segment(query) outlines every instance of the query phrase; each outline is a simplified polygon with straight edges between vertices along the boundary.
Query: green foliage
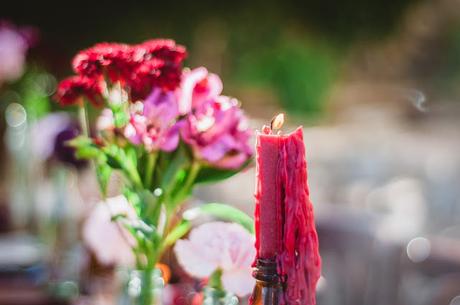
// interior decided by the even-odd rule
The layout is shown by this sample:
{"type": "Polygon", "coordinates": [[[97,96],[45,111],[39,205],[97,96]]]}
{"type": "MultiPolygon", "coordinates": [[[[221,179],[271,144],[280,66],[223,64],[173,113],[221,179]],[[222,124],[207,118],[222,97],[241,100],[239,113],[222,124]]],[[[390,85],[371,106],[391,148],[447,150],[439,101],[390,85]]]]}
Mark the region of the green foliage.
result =
{"type": "Polygon", "coordinates": [[[338,57],[326,47],[316,44],[308,44],[300,41],[282,40],[272,48],[258,49],[247,53],[241,58],[237,75],[239,81],[245,84],[273,90],[285,108],[293,112],[312,113],[320,113],[330,88],[336,79],[339,62],[338,57]]]}
{"type": "Polygon", "coordinates": [[[162,178],[159,179],[159,187],[167,192],[170,192],[174,185],[179,184],[179,185],[183,182],[184,176],[182,170],[190,165],[191,161],[188,153],[184,145],[180,145],[178,149],[170,156],[166,154],[162,154],[163,160],[167,158],[168,160],[167,164],[164,165],[161,171],[158,176],[162,178]]]}
{"type": "Polygon", "coordinates": [[[187,210],[183,215],[184,219],[191,220],[204,215],[211,215],[220,219],[229,221],[237,223],[241,225],[248,231],[253,234],[254,233],[253,220],[252,218],[240,210],[231,206],[225,204],[219,203],[207,203],[209,204],[204,204],[198,207],[187,210]]]}
{"type": "Polygon", "coordinates": [[[460,83],[460,23],[458,23],[448,35],[447,44],[447,54],[443,59],[438,69],[430,75],[425,76],[435,87],[441,96],[456,96],[460,92],[458,84],[460,83]]]}
{"type": "Polygon", "coordinates": [[[123,224],[136,240],[136,245],[133,250],[136,256],[137,263],[139,268],[152,268],[161,256],[164,250],[172,245],[189,231],[191,227],[191,218],[203,215],[209,215],[240,224],[249,231],[253,233],[252,219],[244,213],[233,207],[216,203],[203,205],[198,208],[187,211],[183,220],[171,228],[170,222],[177,209],[191,194],[194,186],[199,183],[222,180],[236,173],[248,165],[250,160],[239,169],[230,171],[213,169],[209,167],[205,167],[200,161],[193,158],[189,147],[181,143],[175,151],[170,153],[158,151],[152,152],[145,151],[143,147],[137,147],[125,142],[120,142],[108,139],[96,141],[85,136],[79,136],[67,143],[76,149],[76,155],[80,158],[91,159],[95,163],[98,181],[103,196],[107,195],[107,188],[112,172],[116,171],[122,174],[125,182],[123,193],[136,212],[139,219],[133,221],[121,215],[115,215],[113,220],[123,224]],[[161,212],[165,212],[166,219],[165,224],[159,221],[161,212]]]}
{"type": "Polygon", "coordinates": [[[205,165],[201,167],[200,171],[197,176],[195,180],[195,184],[208,183],[212,183],[226,179],[227,179],[242,171],[252,163],[253,159],[248,159],[240,168],[236,169],[221,169],[208,166],[205,165]]]}
{"type": "Polygon", "coordinates": [[[173,245],[179,239],[186,235],[191,228],[191,224],[190,221],[186,220],[182,220],[181,222],[172,229],[166,237],[163,242],[163,249],[165,249],[173,245]]]}
{"type": "Polygon", "coordinates": [[[101,192],[103,197],[107,197],[107,189],[110,179],[112,172],[112,168],[106,164],[102,163],[100,164],[96,164],[96,173],[101,192]]]}

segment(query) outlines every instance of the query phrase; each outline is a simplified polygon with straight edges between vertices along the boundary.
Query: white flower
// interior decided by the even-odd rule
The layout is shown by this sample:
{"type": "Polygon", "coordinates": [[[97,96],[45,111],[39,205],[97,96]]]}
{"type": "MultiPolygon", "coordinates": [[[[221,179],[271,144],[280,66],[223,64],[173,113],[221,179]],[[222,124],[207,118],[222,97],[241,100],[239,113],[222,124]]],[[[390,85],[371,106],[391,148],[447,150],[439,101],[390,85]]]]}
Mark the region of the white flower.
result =
{"type": "Polygon", "coordinates": [[[244,228],[237,224],[218,222],[214,222],[204,224],[192,230],[188,240],[181,240],[177,241],[174,250],[180,264],[187,273],[198,278],[204,278],[208,277],[219,267],[222,271],[222,284],[226,290],[240,296],[244,296],[251,293],[255,282],[251,274],[251,265],[256,254],[254,246],[254,236],[247,232],[244,228]]]}
{"type": "Polygon", "coordinates": [[[130,220],[135,220],[137,215],[124,196],[120,195],[115,197],[109,198],[104,202],[98,203],[91,212],[83,227],[83,241],[96,256],[100,263],[107,265],[132,265],[134,261],[134,257],[131,248],[134,243],[134,238],[124,229],[122,225],[112,221],[112,217],[118,215],[123,215],[130,220]]]}
{"type": "Polygon", "coordinates": [[[106,108],[102,110],[101,115],[97,118],[96,125],[96,129],[99,131],[112,131],[115,127],[115,122],[113,113],[111,109],[107,108],[106,108]]]}

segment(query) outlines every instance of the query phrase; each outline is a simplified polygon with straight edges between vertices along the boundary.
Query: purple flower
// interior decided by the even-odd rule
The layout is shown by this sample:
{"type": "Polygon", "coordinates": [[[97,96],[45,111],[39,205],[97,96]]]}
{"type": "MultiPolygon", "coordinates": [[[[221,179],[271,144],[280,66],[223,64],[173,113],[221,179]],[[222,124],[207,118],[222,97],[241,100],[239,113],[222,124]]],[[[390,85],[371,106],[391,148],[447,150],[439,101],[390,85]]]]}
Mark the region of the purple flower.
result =
{"type": "Polygon", "coordinates": [[[67,145],[67,141],[71,140],[80,134],[80,130],[77,123],[66,113],[62,112],[56,112],[48,115],[33,124],[31,128],[31,148],[34,155],[37,159],[43,162],[53,159],[60,161],[68,165],[72,165],[78,168],[84,167],[87,163],[87,161],[79,159],[75,156],[75,149],[67,145]]]}
{"type": "Polygon", "coordinates": [[[191,70],[187,70],[183,72],[180,90],[177,91],[179,107],[179,112],[182,114],[187,114],[193,109],[197,108],[216,97],[222,92],[223,86],[222,82],[218,75],[210,73],[203,67],[202,67],[191,70]]]}
{"type": "Polygon", "coordinates": [[[174,93],[170,92],[165,92],[160,89],[156,88],[152,92],[144,101],[142,113],[135,113],[131,115],[130,121],[124,130],[125,137],[131,142],[136,145],[142,145],[149,151],[158,150],[158,149],[169,152],[175,150],[179,142],[179,124],[176,120],[179,114],[177,103],[174,93]]]}
{"type": "Polygon", "coordinates": [[[208,162],[215,167],[236,169],[243,165],[246,160],[251,156],[252,152],[251,146],[248,144],[251,134],[247,120],[242,111],[238,106],[238,100],[223,96],[219,96],[198,108],[186,117],[184,124],[181,130],[181,134],[184,141],[191,146],[196,157],[208,162]]]}

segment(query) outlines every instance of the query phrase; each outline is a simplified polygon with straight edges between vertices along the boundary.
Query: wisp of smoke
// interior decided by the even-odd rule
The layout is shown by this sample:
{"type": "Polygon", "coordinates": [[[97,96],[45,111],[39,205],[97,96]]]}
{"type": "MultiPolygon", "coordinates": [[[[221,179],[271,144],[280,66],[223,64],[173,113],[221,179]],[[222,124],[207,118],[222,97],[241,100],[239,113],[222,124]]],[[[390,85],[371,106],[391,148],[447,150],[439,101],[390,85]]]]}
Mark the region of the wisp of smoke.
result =
{"type": "Polygon", "coordinates": [[[415,89],[409,89],[405,90],[405,95],[410,103],[419,111],[422,112],[426,112],[429,110],[426,106],[426,102],[427,100],[425,95],[422,91],[415,89]]]}

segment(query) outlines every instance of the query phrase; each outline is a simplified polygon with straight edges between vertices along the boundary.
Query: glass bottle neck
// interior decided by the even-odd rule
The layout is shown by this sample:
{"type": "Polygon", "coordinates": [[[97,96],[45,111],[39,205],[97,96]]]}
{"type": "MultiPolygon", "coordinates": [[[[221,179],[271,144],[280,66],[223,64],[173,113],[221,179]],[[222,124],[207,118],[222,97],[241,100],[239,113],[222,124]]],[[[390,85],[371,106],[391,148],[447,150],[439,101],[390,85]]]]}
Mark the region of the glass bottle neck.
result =
{"type": "Polygon", "coordinates": [[[256,266],[253,272],[253,276],[256,280],[256,284],[254,288],[253,293],[250,299],[250,305],[277,305],[282,304],[280,300],[282,296],[283,290],[281,281],[279,276],[277,272],[277,265],[275,260],[269,259],[258,259],[256,262],[256,266]]]}

